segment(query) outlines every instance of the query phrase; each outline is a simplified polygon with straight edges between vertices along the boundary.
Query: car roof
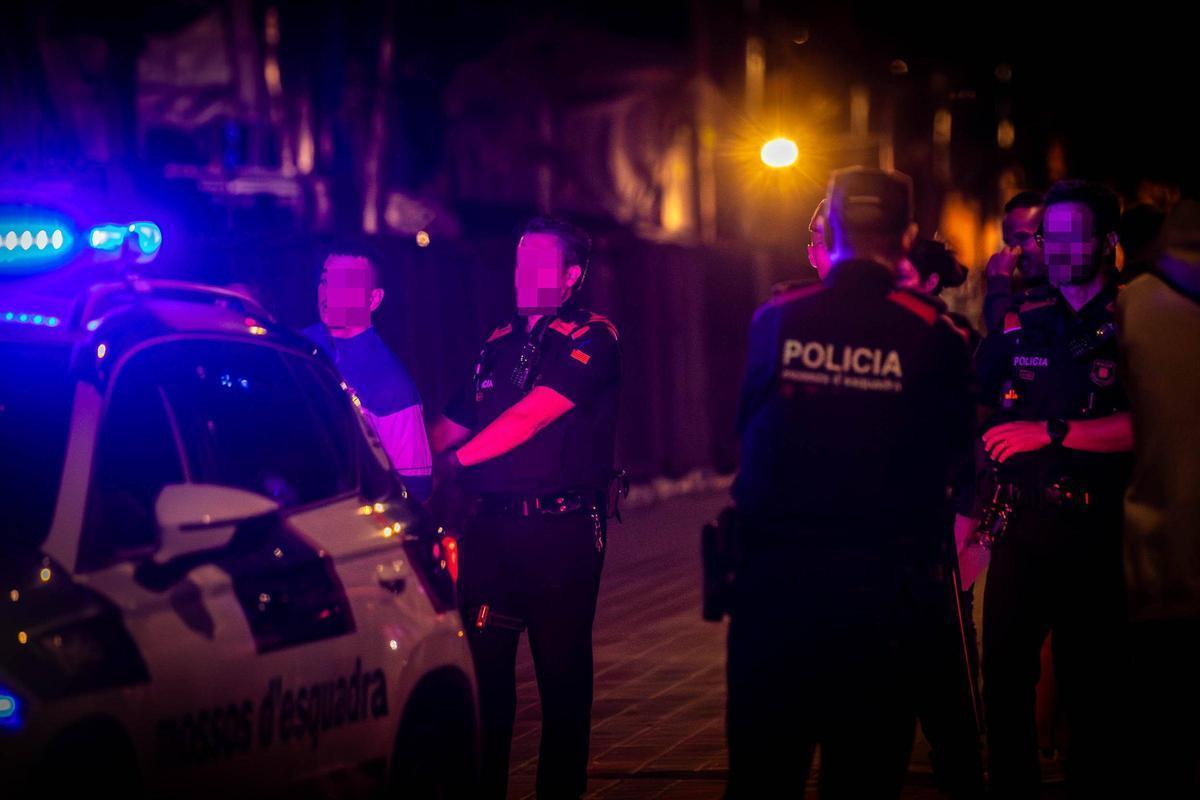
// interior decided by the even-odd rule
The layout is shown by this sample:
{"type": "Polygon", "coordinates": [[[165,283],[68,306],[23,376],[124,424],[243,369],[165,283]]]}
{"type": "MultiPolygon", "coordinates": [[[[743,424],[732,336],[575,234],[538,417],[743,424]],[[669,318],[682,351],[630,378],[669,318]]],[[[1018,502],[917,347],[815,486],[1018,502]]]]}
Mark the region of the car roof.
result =
{"type": "MultiPolygon", "coordinates": [[[[268,344],[311,355],[319,354],[312,343],[279,324],[270,313],[249,295],[219,287],[177,280],[148,280],[133,278],[94,284],[74,298],[29,294],[8,296],[0,309],[0,340],[19,343],[67,343],[84,353],[100,352],[96,360],[116,364],[123,354],[156,339],[206,335],[258,344],[268,344]]],[[[96,368],[95,375],[103,381],[108,370],[96,368]]]]}

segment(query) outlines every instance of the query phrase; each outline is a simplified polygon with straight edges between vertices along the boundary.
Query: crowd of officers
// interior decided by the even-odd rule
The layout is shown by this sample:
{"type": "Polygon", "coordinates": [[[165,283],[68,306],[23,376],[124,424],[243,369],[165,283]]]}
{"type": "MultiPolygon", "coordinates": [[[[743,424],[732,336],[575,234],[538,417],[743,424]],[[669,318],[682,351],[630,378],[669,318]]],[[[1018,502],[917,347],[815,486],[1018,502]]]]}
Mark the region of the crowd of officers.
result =
{"type": "Polygon", "coordinates": [[[910,179],[899,173],[855,168],[836,172],[810,226],[809,257],[820,279],[782,287],[753,318],[738,421],[743,458],[733,491],[737,514],[721,521],[734,561],[729,589],[728,718],[731,797],[767,797],[790,785],[799,795],[819,745],[821,797],[895,797],[901,792],[918,719],[928,740],[937,784],[950,797],[1038,797],[1047,737],[1039,741],[1039,680],[1052,668],[1067,739],[1056,741],[1071,796],[1197,797],[1194,656],[1197,591],[1197,440],[1196,208],[1185,201],[1162,228],[1159,270],[1130,257],[1117,272],[1121,209],[1117,196],[1096,184],[1063,180],[1044,194],[1021,193],[1004,209],[1004,247],[988,264],[983,340],[934,295],[965,276],[944,247],[917,239],[910,179]],[[978,675],[969,589],[984,564],[982,676],[978,675]],[[1117,288],[1140,271],[1153,272],[1125,289],[1117,288]],[[980,737],[986,734],[986,779],[980,737]]]}
{"type": "MultiPolygon", "coordinates": [[[[1197,452],[1197,219],[1192,204],[1166,222],[1163,252],[1126,247],[1124,271],[1116,271],[1121,210],[1116,196],[1095,184],[1060,181],[1045,194],[1021,193],[1004,209],[1004,248],[988,262],[983,337],[935,296],[968,274],[941,242],[917,238],[911,181],[901,173],[855,168],[835,172],[811,223],[808,255],[819,279],[783,286],[753,316],[738,420],[743,453],[731,510],[704,536],[718,598],[706,597],[706,616],[731,615],[728,649],[729,797],[800,796],[818,746],[822,797],[896,797],[905,778],[917,719],[928,740],[937,783],[951,797],[1033,797],[1041,781],[1037,710],[1047,637],[1070,743],[1060,744],[1071,793],[1089,798],[1125,788],[1135,764],[1152,796],[1195,796],[1195,641],[1200,595],[1196,520],[1197,452]],[[972,617],[972,583],[990,560],[983,602],[982,677],[972,617]],[[1128,288],[1118,303],[1118,283],[1138,271],[1153,272],[1128,288]]],[[[613,453],[621,372],[619,335],[611,321],[578,305],[591,243],[586,233],[560,219],[538,218],[524,228],[515,252],[515,315],[490,333],[452,400],[427,430],[413,380],[373,332],[371,315],[384,299],[373,260],[360,252],[333,253],[325,262],[318,294],[322,323],[305,332],[337,362],[409,488],[443,518],[462,516],[460,605],[479,676],[483,797],[505,796],[516,701],[515,660],[521,632],[529,635],[543,711],[537,782],[540,797],[579,797],[586,789],[592,685],[591,635],[614,495],[613,453]]]]}

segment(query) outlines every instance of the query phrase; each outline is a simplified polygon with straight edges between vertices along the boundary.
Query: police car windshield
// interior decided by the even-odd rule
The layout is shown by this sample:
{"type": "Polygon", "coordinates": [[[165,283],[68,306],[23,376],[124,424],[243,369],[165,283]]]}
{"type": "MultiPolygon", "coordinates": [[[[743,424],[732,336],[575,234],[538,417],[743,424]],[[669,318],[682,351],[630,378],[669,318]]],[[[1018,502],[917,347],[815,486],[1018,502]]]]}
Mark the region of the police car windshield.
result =
{"type": "Polygon", "coordinates": [[[40,543],[48,533],[62,474],[72,396],[68,370],[70,347],[61,343],[35,343],[0,341],[0,521],[0,552],[10,552],[19,545],[40,543]]]}

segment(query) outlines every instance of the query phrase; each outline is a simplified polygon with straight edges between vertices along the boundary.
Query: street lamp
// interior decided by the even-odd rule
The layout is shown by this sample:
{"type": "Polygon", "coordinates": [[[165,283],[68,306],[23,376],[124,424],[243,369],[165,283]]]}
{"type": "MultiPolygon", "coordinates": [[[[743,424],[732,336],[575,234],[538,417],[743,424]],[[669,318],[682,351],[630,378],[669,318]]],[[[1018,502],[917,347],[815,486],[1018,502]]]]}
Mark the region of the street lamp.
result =
{"type": "Polygon", "coordinates": [[[784,137],[779,137],[766,142],[761,146],[760,157],[763,163],[772,168],[785,168],[791,166],[797,161],[799,153],[798,147],[795,141],[784,137]]]}

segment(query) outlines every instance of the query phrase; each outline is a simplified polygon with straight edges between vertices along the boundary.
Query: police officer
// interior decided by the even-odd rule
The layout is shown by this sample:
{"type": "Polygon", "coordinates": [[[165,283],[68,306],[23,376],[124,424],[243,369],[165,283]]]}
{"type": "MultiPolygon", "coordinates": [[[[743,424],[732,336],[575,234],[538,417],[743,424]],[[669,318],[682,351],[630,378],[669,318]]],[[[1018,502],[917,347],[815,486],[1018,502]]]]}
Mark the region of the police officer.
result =
{"type": "Polygon", "coordinates": [[[592,627],[606,542],[605,494],[612,472],[620,377],[618,334],[611,321],[578,307],[574,299],[585,274],[590,240],[582,231],[560,220],[540,217],[527,224],[516,250],[516,317],[490,334],[482,349],[472,377],[448,405],[432,431],[438,475],[458,472],[480,496],[479,510],[468,525],[460,550],[460,602],[478,672],[482,733],[484,793],[491,798],[505,795],[515,704],[515,660],[521,630],[528,630],[542,705],[542,730],[537,780],[539,797],[578,797],[585,791],[592,694],[592,627]]]}
{"type": "Polygon", "coordinates": [[[828,192],[824,232],[833,264],[825,282],[773,298],[757,311],[750,328],[750,349],[739,414],[743,461],[733,491],[743,532],[742,555],[733,592],[728,661],[729,794],[733,797],[777,797],[783,785],[801,793],[815,745],[820,742],[822,794],[860,797],[897,796],[903,782],[914,733],[913,677],[901,666],[915,627],[937,591],[934,579],[944,534],[947,484],[954,459],[971,448],[970,356],[966,337],[931,298],[895,287],[897,265],[915,236],[910,179],[898,173],[856,168],[834,173],[828,192]]]}
{"type": "Polygon", "coordinates": [[[1047,299],[1025,301],[1008,332],[987,337],[979,352],[979,371],[985,399],[995,411],[982,438],[1006,504],[1013,509],[1008,528],[993,545],[984,603],[984,688],[989,744],[989,783],[998,796],[1036,796],[1039,782],[1034,703],[1042,641],[1052,632],[1055,674],[1068,725],[1067,781],[1088,797],[1114,785],[1120,754],[1122,709],[1113,701],[1122,653],[1121,497],[1129,475],[1132,428],[1118,372],[1112,277],[1120,209],[1116,197],[1102,187],[1080,182],[1059,182],[1047,194],[1040,238],[1054,292],[1047,299]]]}

